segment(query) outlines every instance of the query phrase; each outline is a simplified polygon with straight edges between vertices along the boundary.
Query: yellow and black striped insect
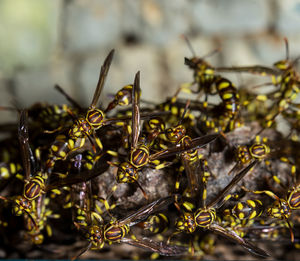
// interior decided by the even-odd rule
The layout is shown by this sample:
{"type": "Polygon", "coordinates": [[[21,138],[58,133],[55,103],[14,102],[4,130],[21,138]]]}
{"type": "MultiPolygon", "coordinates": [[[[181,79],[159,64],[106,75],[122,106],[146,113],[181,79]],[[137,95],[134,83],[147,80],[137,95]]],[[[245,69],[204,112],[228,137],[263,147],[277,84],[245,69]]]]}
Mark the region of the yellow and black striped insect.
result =
{"type": "Polygon", "coordinates": [[[17,196],[10,199],[5,197],[1,197],[1,199],[15,202],[14,203],[13,208],[13,213],[18,216],[26,213],[25,218],[30,222],[36,226],[37,224],[34,218],[31,214],[33,210],[32,202],[41,196],[45,192],[46,184],[48,178],[47,174],[41,171],[31,171],[31,164],[35,165],[35,160],[33,154],[29,145],[28,120],[28,114],[26,110],[22,110],[20,113],[20,117],[18,129],[18,135],[20,146],[21,154],[23,165],[23,170],[25,175],[24,181],[24,185],[23,194],[17,196]]]}
{"type": "Polygon", "coordinates": [[[282,219],[286,221],[289,227],[291,236],[291,241],[294,242],[294,234],[292,230],[292,226],[289,221],[289,219],[293,211],[298,210],[300,209],[300,185],[298,184],[293,187],[287,191],[285,196],[282,198],[278,197],[275,193],[269,190],[267,190],[255,191],[244,188],[245,191],[250,192],[256,194],[264,194],[270,197],[274,200],[274,202],[267,210],[268,215],[275,218],[282,219]]]}
{"type": "MultiPolygon", "coordinates": [[[[179,178],[182,171],[184,170],[186,174],[188,182],[188,188],[191,198],[198,194],[200,181],[198,179],[198,173],[202,170],[205,174],[205,180],[209,177],[211,172],[208,167],[206,159],[198,153],[197,146],[192,149],[187,151],[183,151],[178,153],[180,157],[181,161],[182,167],[179,168],[179,172],[177,176],[178,177],[175,186],[176,191],[178,191],[180,185],[179,178]]],[[[171,127],[165,130],[165,135],[167,140],[172,144],[180,145],[183,148],[189,147],[194,140],[190,136],[186,134],[186,130],[185,126],[181,123],[183,120],[189,106],[189,100],[186,104],[185,109],[178,124],[174,127],[171,127]]],[[[217,138],[217,134],[213,137],[217,138]]]]}
{"type": "Polygon", "coordinates": [[[149,216],[154,213],[165,209],[174,202],[174,196],[169,196],[164,198],[159,199],[141,208],[135,212],[129,215],[124,218],[117,220],[112,220],[105,224],[95,224],[90,226],[86,232],[86,236],[89,242],[88,246],[82,251],[74,259],[89,249],[99,249],[103,248],[105,243],[124,243],[138,247],[167,256],[174,256],[182,254],[185,250],[184,248],[176,246],[172,246],[161,242],[157,242],[147,238],[138,239],[134,237],[132,238],[126,237],[130,231],[130,227],[135,225],[140,222],[144,221],[149,216]]]}
{"type": "Polygon", "coordinates": [[[32,201],[32,208],[30,214],[33,219],[34,219],[35,223],[33,223],[33,220],[27,216],[24,216],[24,220],[25,224],[24,223],[25,231],[25,239],[29,239],[31,243],[35,245],[39,245],[43,243],[44,241],[44,234],[43,230],[46,230],[47,236],[50,237],[52,236],[52,229],[50,225],[48,223],[48,219],[52,218],[56,219],[60,218],[60,214],[54,214],[52,210],[48,208],[49,202],[50,204],[50,199],[45,196],[46,195],[42,195],[37,198],[37,199],[32,201]]]}
{"type": "MultiPolygon", "coordinates": [[[[140,112],[139,108],[141,91],[140,88],[140,72],[136,73],[133,88],[131,93],[132,97],[132,116],[131,139],[131,145],[129,159],[128,161],[118,164],[113,163],[111,164],[118,167],[117,175],[116,179],[118,183],[136,183],[141,189],[146,198],[148,198],[144,190],[138,181],[138,174],[137,170],[147,164],[149,161],[150,152],[147,144],[139,143],[140,125],[140,112]]],[[[112,189],[114,190],[117,188],[115,187],[112,189]]]]}
{"type": "MultiPolygon", "coordinates": [[[[240,98],[237,89],[232,82],[225,78],[215,73],[215,69],[202,58],[197,57],[190,44],[187,38],[185,39],[193,53],[195,57],[189,58],[185,58],[185,64],[189,66],[194,72],[194,82],[189,85],[198,84],[198,89],[194,93],[199,93],[203,92],[205,96],[204,108],[208,107],[207,106],[208,95],[213,95],[218,94],[221,100],[221,106],[214,106],[214,111],[218,107],[220,107],[220,111],[217,115],[217,120],[218,120],[223,131],[227,131],[231,130],[235,128],[235,121],[238,115],[240,108],[240,98]]],[[[215,124],[215,118],[211,124],[208,119],[205,121],[206,125],[215,124]]],[[[183,89],[187,89],[184,86],[183,89]]]]}
{"type": "Polygon", "coordinates": [[[14,211],[17,214],[21,214],[23,210],[30,212],[31,205],[30,201],[35,199],[42,195],[45,191],[46,183],[48,178],[47,174],[41,171],[36,173],[32,173],[31,168],[31,161],[33,158],[33,154],[30,148],[29,143],[29,139],[27,117],[28,119],[27,111],[21,111],[18,133],[21,150],[21,154],[22,158],[24,173],[25,173],[24,186],[24,190],[23,195],[15,200],[16,204],[14,211]]]}
{"type": "MultiPolygon", "coordinates": [[[[192,233],[199,227],[203,229],[207,229],[221,235],[226,238],[239,244],[243,247],[250,253],[257,256],[264,257],[270,256],[266,252],[260,249],[241,237],[233,231],[227,229],[217,224],[216,220],[217,216],[216,210],[228,200],[231,198],[231,194],[227,195],[232,188],[247,174],[252,167],[254,167],[257,162],[258,161],[254,161],[248,165],[248,166],[238,173],[224,189],[218,194],[216,198],[212,200],[209,204],[206,204],[204,198],[200,196],[199,208],[192,212],[184,212],[182,216],[177,220],[176,224],[179,231],[184,231],[188,233],[192,233]]],[[[204,187],[206,186],[205,182],[202,182],[204,187]]]]}
{"type": "MultiPolygon", "coordinates": [[[[256,66],[238,67],[228,68],[227,71],[247,72],[252,73],[258,73],[264,75],[272,75],[272,83],[268,83],[268,85],[272,84],[277,88],[273,91],[263,96],[271,101],[271,105],[269,108],[268,114],[266,115],[263,128],[259,133],[260,133],[266,128],[271,127],[274,123],[277,116],[281,114],[289,108],[291,104],[297,97],[300,90],[299,86],[300,84],[299,75],[295,67],[296,62],[299,60],[299,57],[293,60],[290,60],[289,55],[289,47],[287,39],[285,37],[286,54],[286,58],[282,60],[278,61],[273,64],[274,68],[270,68],[261,66],[256,66]]],[[[226,68],[218,68],[222,71],[226,71],[226,68]]]]}
{"type": "Polygon", "coordinates": [[[234,172],[240,170],[244,165],[249,164],[252,160],[256,160],[261,161],[267,158],[270,153],[270,147],[266,144],[266,139],[262,139],[258,136],[256,136],[255,141],[255,142],[250,145],[241,145],[237,146],[235,154],[236,154],[236,160],[237,162],[233,168],[229,171],[229,175],[234,172]]]}
{"type": "MultiPolygon", "coordinates": [[[[103,213],[102,209],[98,206],[98,202],[102,203],[107,211],[115,207],[114,203],[111,207],[107,201],[99,197],[93,192],[92,187],[92,183],[91,179],[73,184],[70,185],[70,194],[69,201],[64,207],[72,207],[73,221],[74,225],[79,229],[83,226],[87,226],[92,222],[99,221],[97,222],[103,221],[102,215],[103,213]]],[[[94,155],[89,151],[85,151],[78,154],[72,158],[70,170],[70,175],[67,176],[70,180],[74,174],[79,175],[84,175],[85,171],[92,173],[97,170],[94,168],[98,161],[99,160],[104,158],[103,154],[98,155],[94,155]]]]}
{"type": "MultiPolygon", "coordinates": [[[[24,186],[23,195],[15,197],[15,204],[13,210],[16,215],[21,215],[25,212],[27,214],[32,218],[30,214],[32,210],[32,201],[36,200],[44,194],[49,191],[54,190],[60,186],[62,186],[68,182],[72,184],[82,181],[74,178],[66,180],[65,183],[53,185],[56,183],[49,183],[49,177],[47,173],[42,170],[31,170],[31,165],[35,165],[35,160],[29,144],[28,123],[27,113],[26,109],[21,111],[19,126],[19,138],[21,150],[21,154],[23,163],[23,167],[25,175],[24,182],[24,186]]],[[[90,178],[87,176],[81,176],[82,180],[90,178]]],[[[39,158],[39,149],[36,154],[39,158]]]]}
{"type": "Polygon", "coordinates": [[[94,143],[94,140],[100,150],[104,149],[99,138],[96,136],[95,131],[105,125],[111,124],[113,122],[119,121],[119,119],[105,119],[105,115],[103,111],[97,108],[96,107],[98,101],[101,93],[113,58],[114,50],[112,50],[108,55],[105,60],[101,68],[100,73],[99,79],[97,85],[92,101],[85,115],[77,117],[69,111],[69,112],[73,117],[75,122],[66,135],[57,135],[55,142],[51,145],[47,165],[48,169],[52,168],[57,160],[65,160],[69,153],[79,149],[83,147],[86,141],[86,138],[88,138],[92,145],[93,151],[96,152],[96,147],[94,143]]]}

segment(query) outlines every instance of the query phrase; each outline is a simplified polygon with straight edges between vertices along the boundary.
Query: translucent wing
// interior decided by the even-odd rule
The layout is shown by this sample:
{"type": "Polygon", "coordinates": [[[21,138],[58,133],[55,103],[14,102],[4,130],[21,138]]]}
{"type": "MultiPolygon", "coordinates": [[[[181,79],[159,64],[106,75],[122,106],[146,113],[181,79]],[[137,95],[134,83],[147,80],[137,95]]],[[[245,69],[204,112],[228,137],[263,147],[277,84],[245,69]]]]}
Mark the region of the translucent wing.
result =
{"type": "Polygon", "coordinates": [[[223,72],[243,72],[255,74],[266,75],[272,75],[276,76],[282,74],[280,71],[275,69],[263,66],[257,65],[253,65],[255,66],[250,66],[232,67],[221,67],[215,68],[216,71],[223,72]]]}
{"type": "MultiPolygon", "coordinates": [[[[176,195],[172,195],[164,198],[159,199],[141,208],[135,212],[126,217],[117,221],[120,226],[123,225],[130,224],[128,225],[132,226],[148,218],[148,216],[156,212],[161,211],[165,209],[171,204],[174,202],[175,198],[176,195]]],[[[180,196],[181,195],[177,195],[177,197],[180,196]]]]}
{"type": "Polygon", "coordinates": [[[173,245],[169,245],[163,242],[158,242],[151,239],[145,237],[140,239],[122,238],[122,242],[136,247],[143,248],[143,249],[158,253],[161,255],[166,256],[176,256],[184,254],[187,250],[185,247],[173,245]]]}
{"type": "Polygon", "coordinates": [[[219,138],[219,134],[209,134],[211,135],[207,135],[193,139],[190,144],[189,146],[184,146],[181,144],[177,144],[174,146],[170,148],[168,148],[153,154],[150,156],[150,160],[159,159],[166,157],[168,157],[178,153],[182,153],[188,151],[192,149],[196,149],[204,146],[215,140],[218,136],[219,138]]]}
{"type": "Polygon", "coordinates": [[[18,129],[18,136],[21,149],[21,153],[24,171],[25,171],[25,179],[28,180],[31,174],[30,159],[30,155],[32,155],[32,153],[29,144],[28,124],[28,113],[26,110],[22,110],[20,115],[20,119],[18,129]]]}
{"type": "Polygon", "coordinates": [[[107,76],[112,60],[114,53],[114,49],[110,51],[110,52],[106,58],[101,68],[100,73],[99,79],[97,85],[97,87],[94,94],[93,99],[91,103],[90,108],[95,108],[99,99],[101,93],[107,76]]]}
{"type": "Polygon", "coordinates": [[[136,76],[135,77],[132,93],[132,143],[131,148],[136,148],[139,136],[140,130],[140,112],[139,108],[140,104],[140,95],[141,91],[140,86],[140,72],[137,72],[136,76]]]}
{"type": "Polygon", "coordinates": [[[207,208],[211,208],[223,201],[224,198],[230,191],[241,179],[245,177],[245,176],[249,171],[250,169],[256,165],[258,161],[256,160],[254,160],[254,161],[247,166],[247,167],[242,170],[236,175],[234,177],[228,185],[220,192],[216,198],[207,205],[207,208]]]}
{"type": "Polygon", "coordinates": [[[261,249],[257,247],[251,243],[237,235],[235,232],[227,230],[224,228],[216,224],[212,224],[209,228],[211,230],[232,241],[237,243],[247,250],[250,253],[256,256],[265,258],[270,256],[268,253],[261,249]]]}

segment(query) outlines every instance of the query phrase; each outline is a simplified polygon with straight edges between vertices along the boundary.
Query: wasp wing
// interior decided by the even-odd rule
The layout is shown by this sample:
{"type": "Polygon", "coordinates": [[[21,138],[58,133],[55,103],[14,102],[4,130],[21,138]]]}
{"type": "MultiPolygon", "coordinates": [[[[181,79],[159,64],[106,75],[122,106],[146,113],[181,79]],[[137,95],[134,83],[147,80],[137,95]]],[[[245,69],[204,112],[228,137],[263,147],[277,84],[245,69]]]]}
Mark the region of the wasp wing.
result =
{"type": "Polygon", "coordinates": [[[163,242],[158,242],[148,238],[145,237],[140,239],[122,238],[121,242],[137,247],[154,252],[161,254],[159,255],[168,256],[176,256],[184,254],[187,250],[184,246],[169,245],[163,242]]]}
{"type": "Polygon", "coordinates": [[[136,148],[139,136],[140,130],[140,112],[139,108],[140,104],[140,96],[141,92],[140,85],[140,72],[138,71],[135,77],[134,83],[132,91],[132,140],[131,149],[136,148]]]}
{"type": "Polygon", "coordinates": [[[165,209],[171,204],[175,201],[175,197],[181,196],[179,195],[171,195],[173,196],[168,196],[157,200],[141,208],[133,213],[122,219],[118,220],[118,224],[121,225],[119,226],[129,224],[129,226],[132,226],[148,218],[153,213],[161,211],[165,209]]]}
{"type": "Polygon", "coordinates": [[[107,76],[112,60],[114,53],[114,49],[112,49],[106,58],[102,66],[101,67],[99,79],[97,85],[97,87],[94,94],[93,99],[90,106],[91,108],[95,108],[98,101],[101,93],[107,76]]]}
{"type": "Polygon", "coordinates": [[[209,134],[211,135],[206,135],[201,137],[195,138],[190,142],[189,146],[185,146],[181,144],[177,144],[174,146],[155,153],[150,156],[150,160],[152,160],[159,159],[171,156],[178,153],[182,153],[188,151],[192,149],[196,149],[204,146],[210,143],[220,136],[219,134],[209,134]]]}
{"type": "Polygon", "coordinates": [[[30,160],[31,158],[34,162],[33,154],[29,145],[28,123],[28,113],[26,110],[22,110],[20,115],[20,119],[18,129],[18,136],[21,149],[21,153],[24,171],[25,171],[25,180],[28,180],[31,174],[31,165],[30,160]]]}
{"type": "Polygon", "coordinates": [[[211,230],[230,240],[239,244],[244,248],[250,253],[256,256],[265,258],[270,256],[268,253],[249,242],[236,234],[235,232],[227,230],[224,228],[216,224],[212,224],[209,228],[211,230]]]}
{"type": "MultiPolygon", "coordinates": [[[[218,205],[222,202],[223,202],[224,198],[229,192],[240,180],[244,178],[247,173],[248,173],[250,169],[256,165],[258,161],[256,160],[254,160],[254,161],[247,166],[247,167],[242,170],[236,175],[234,177],[228,185],[219,193],[215,199],[210,202],[207,206],[207,208],[216,207],[214,206],[218,205]]],[[[219,207],[221,206],[217,206],[219,207]]]]}
{"type": "Polygon", "coordinates": [[[276,76],[280,75],[283,73],[278,70],[268,67],[257,65],[255,65],[253,66],[230,67],[221,67],[215,68],[216,71],[223,72],[242,72],[255,74],[259,74],[263,76],[267,75],[276,76]]]}

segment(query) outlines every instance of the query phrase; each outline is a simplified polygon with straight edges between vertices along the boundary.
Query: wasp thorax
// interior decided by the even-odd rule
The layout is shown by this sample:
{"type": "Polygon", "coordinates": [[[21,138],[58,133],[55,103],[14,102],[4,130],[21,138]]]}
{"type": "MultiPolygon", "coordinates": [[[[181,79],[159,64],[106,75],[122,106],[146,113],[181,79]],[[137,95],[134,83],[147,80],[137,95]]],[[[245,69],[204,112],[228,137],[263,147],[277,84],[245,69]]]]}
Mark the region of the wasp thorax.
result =
{"type": "Polygon", "coordinates": [[[116,178],[118,183],[132,183],[137,181],[138,177],[138,173],[136,169],[133,165],[128,162],[123,162],[125,163],[121,163],[118,169],[116,178]]]}
{"type": "Polygon", "coordinates": [[[104,113],[100,110],[98,109],[94,109],[92,110],[88,110],[86,117],[87,122],[95,129],[100,128],[102,125],[104,117],[104,113]]]}
{"type": "Polygon", "coordinates": [[[291,209],[287,201],[283,199],[280,199],[280,201],[275,201],[271,207],[267,210],[268,215],[273,217],[276,218],[283,219],[287,219],[290,217],[291,213],[291,209]]]}
{"type": "Polygon", "coordinates": [[[246,219],[252,219],[261,215],[263,211],[263,206],[260,200],[248,200],[247,201],[238,203],[233,207],[232,212],[233,216],[241,220],[246,219]]]}
{"type": "Polygon", "coordinates": [[[237,151],[237,157],[239,161],[243,164],[245,164],[251,161],[252,158],[250,153],[249,152],[248,147],[244,145],[240,145],[242,146],[238,146],[237,151]]]}
{"type": "Polygon", "coordinates": [[[179,125],[173,128],[168,128],[166,131],[166,136],[169,141],[175,143],[179,142],[185,135],[186,134],[186,130],[184,126],[183,125],[179,125]]]}
{"type": "Polygon", "coordinates": [[[15,203],[13,209],[13,213],[18,216],[22,215],[24,211],[30,212],[32,207],[32,206],[31,202],[27,199],[21,196],[18,196],[15,201],[15,203]]]}
{"type": "Polygon", "coordinates": [[[90,227],[89,232],[89,239],[92,243],[92,244],[98,248],[102,248],[104,244],[103,231],[99,226],[94,225],[90,227]]]}
{"type": "Polygon", "coordinates": [[[196,230],[197,226],[195,222],[193,213],[186,212],[178,219],[177,220],[175,225],[177,230],[182,231],[184,231],[188,233],[192,233],[196,230]]]}
{"type": "Polygon", "coordinates": [[[199,209],[195,214],[195,221],[197,225],[197,226],[204,227],[208,227],[216,218],[216,213],[214,209],[208,209],[210,210],[204,209],[199,209]]]}
{"type": "Polygon", "coordinates": [[[75,139],[84,137],[86,134],[91,135],[92,133],[92,126],[83,118],[79,118],[76,122],[76,123],[75,125],[74,123],[69,132],[69,136],[71,139],[75,139]]]}
{"type": "Polygon", "coordinates": [[[137,168],[139,168],[145,165],[149,162],[149,150],[146,146],[142,145],[132,150],[130,156],[130,161],[133,166],[137,168]]]}

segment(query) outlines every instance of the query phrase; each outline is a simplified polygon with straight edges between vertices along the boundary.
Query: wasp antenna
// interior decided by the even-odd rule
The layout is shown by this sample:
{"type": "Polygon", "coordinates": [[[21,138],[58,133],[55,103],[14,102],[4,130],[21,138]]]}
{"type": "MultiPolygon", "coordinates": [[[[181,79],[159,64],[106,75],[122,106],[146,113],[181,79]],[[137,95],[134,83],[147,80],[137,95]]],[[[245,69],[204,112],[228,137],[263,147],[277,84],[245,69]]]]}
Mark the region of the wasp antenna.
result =
{"type": "Polygon", "coordinates": [[[54,87],[57,91],[63,95],[70,103],[74,105],[74,107],[76,107],[80,109],[82,109],[82,108],[70,95],[66,93],[60,85],[56,84],[55,83],[54,87]]]}
{"type": "Polygon", "coordinates": [[[76,260],[77,259],[83,254],[87,251],[92,247],[92,242],[90,242],[87,247],[83,248],[79,253],[71,258],[72,261],[76,260]]]}
{"type": "Polygon", "coordinates": [[[138,186],[141,190],[146,200],[150,199],[149,198],[147,194],[139,182],[137,180],[135,181],[138,186]]]}
{"type": "Polygon", "coordinates": [[[286,50],[286,60],[289,60],[289,46],[288,41],[286,37],[284,37],[285,46],[286,50]]]}
{"type": "Polygon", "coordinates": [[[185,108],[182,115],[180,120],[178,124],[179,126],[181,124],[187,112],[188,108],[190,104],[190,100],[188,100],[185,106],[185,108]]]}
{"type": "Polygon", "coordinates": [[[186,43],[193,56],[196,57],[196,53],[193,48],[189,40],[186,35],[182,34],[181,37],[186,43]]]}
{"type": "Polygon", "coordinates": [[[111,166],[118,167],[119,167],[119,165],[113,162],[109,161],[106,162],[111,166]]]}
{"type": "Polygon", "coordinates": [[[290,233],[291,238],[291,242],[294,243],[294,235],[292,227],[288,219],[286,217],[285,219],[288,225],[290,233]]]}
{"type": "Polygon", "coordinates": [[[67,113],[71,116],[73,120],[77,120],[77,118],[74,113],[69,109],[71,108],[67,108],[67,113]]]}
{"type": "Polygon", "coordinates": [[[221,47],[219,47],[215,49],[210,52],[202,57],[202,59],[205,59],[211,56],[212,56],[217,53],[221,51],[221,47]]]}

